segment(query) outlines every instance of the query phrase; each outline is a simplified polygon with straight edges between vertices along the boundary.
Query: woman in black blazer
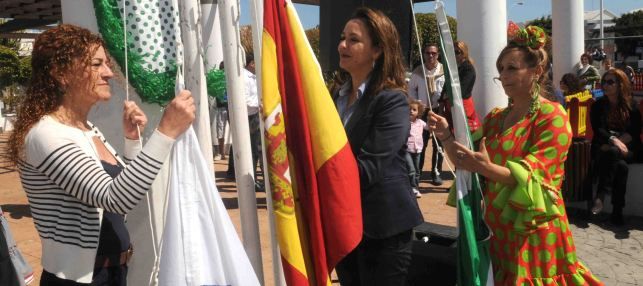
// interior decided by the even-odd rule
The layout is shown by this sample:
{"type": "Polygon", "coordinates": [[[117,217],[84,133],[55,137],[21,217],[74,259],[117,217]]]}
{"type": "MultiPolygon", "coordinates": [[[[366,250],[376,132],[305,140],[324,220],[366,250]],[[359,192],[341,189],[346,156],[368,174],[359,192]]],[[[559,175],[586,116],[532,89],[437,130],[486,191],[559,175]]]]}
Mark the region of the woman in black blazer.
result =
{"type": "Polygon", "coordinates": [[[341,285],[404,285],[411,260],[412,228],[424,222],[407,176],[408,172],[405,161],[406,145],[410,127],[403,62],[398,33],[394,25],[383,13],[367,8],[359,8],[344,27],[338,48],[340,59],[339,65],[349,76],[338,92],[334,94],[335,102],[359,167],[364,231],[362,240],[356,249],[338,264],[337,271],[341,285]]]}

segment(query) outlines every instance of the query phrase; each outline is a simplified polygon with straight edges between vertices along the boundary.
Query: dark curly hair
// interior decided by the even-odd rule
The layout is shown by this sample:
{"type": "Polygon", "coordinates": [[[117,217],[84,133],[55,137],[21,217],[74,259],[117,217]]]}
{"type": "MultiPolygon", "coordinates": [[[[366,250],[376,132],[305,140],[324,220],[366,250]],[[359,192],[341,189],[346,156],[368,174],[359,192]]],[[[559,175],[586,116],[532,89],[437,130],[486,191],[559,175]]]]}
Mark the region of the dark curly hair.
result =
{"type": "Polygon", "coordinates": [[[39,35],[34,42],[31,62],[32,70],[32,77],[24,98],[18,107],[16,121],[14,125],[14,130],[10,137],[8,157],[11,162],[17,165],[23,160],[24,142],[26,135],[35,123],[41,120],[43,116],[54,112],[62,104],[62,100],[65,93],[65,83],[61,80],[64,76],[82,73],[90,64],[91,58],[98,48],[104,46],[103,39],[84,28],[67,24],[63,24],[46,31],[39,35]]]}

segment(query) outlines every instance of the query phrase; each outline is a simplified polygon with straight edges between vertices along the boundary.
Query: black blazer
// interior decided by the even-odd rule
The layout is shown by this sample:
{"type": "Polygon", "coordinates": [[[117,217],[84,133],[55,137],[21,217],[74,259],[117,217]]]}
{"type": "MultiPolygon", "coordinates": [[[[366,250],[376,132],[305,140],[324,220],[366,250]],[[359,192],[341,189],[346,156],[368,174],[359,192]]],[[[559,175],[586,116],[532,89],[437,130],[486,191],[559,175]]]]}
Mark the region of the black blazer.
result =
{"type": "MultiPolygon", "coordinates": [[[[406,144],[410,130],[409,109],[406,95],[401,91],[388,90],[382,91],[375,96],[368,94],[368,90],[356,104],[356,108],[345,127],[349,142],[358,164],[360,179],[364,236],[370,238],[386,238],[410,229],[422,223],[423,219],[410,184],[405,158],[406,154],[406,144]]],[[[339,93],[335,92],[334,99],[338,97],[339,93]]]]}

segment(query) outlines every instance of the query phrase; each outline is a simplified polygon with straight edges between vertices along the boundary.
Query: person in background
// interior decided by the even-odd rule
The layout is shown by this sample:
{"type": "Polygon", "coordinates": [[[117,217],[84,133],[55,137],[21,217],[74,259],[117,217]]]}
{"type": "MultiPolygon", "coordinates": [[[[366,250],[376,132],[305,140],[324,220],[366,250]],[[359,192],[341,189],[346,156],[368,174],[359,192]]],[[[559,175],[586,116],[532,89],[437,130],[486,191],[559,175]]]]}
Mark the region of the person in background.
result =
{"type": "Polygon", "coordinates": [[[499,54],[496,64],[500,81],[509,100],[507,108],[495,108],[485,117],[479,151],[473,151],[456,141],[446,118],[430,113],[429,128],[442,139],[448,155],[458,168],[477,173],[484,178],[485,220],[493,234],[490,240],[490,254],[493,268],[495,285],[603,285],[576,257],[575,247],[566,214],[561,189],[564,173],[564,164],[572,137],[571,130],[566,112],[560,104],[551,100],[543,87],[547,84],[547,53],[543,48],[546,38],[545,33],[541,28],[530,26],[524,29],[510,26],[509,43],[499,54]]]}
{"type": "MultiPolygon", "coordinates": [[[[475,109],[475,104],[472,95],[473,88],[476,80],[476,72],[474,66],[473,67],[474,62],[469,55],[468,46],[463,41],[457,41],[454,45],[454,50],[458,67],[458,71],[460,83],[462,99],[467,122],[473,141],[476,142],[480,139],[481,133],[479,116],[475,109]]],[[[446,117],[451,120],[450,110],[451,108],[449,99],[446,93],[446,88],[443,91],[443,100],[447,102],[446,117]]],[[[450,85],[450,83],[447,79],[446,85],[450,85]]]]}
{"type": "MultiPolygon", "coordinates": [[[[408,93],[410,98],[418,100],[425,106],[430,107],[436,113],[440,110],[440,99],[445,81],[443,66],[439,61],[440,51],[437,44],[433,43],[428,43],[423,50],[423,54],[424,64],[417,67],[412,73],[408,86],[408,93]]],[[[432,173],[432,183],[440,186],[443,182],[439,175],[443,161],[443,155],[439,151],[441,144],[438,140],[434,138],[432,152],[432,165],[431,169],[436,171],[432,173]]],[[[426,130],[422,133],[423,145],[419,159],[419,171],[416,170],[418,178],[421,176],[421,172],[423,168],[426,151],[430,137],[430,133],[426,130]]],[[[428,113],[420,110],[421,118],[425,121],[428,113]]]]}
{"type": "Polygon", "coordinates": [[[333,98],[358,165],[360,182],[363,228],[363,237],[358,246],[338,263],[336,269],[340,284],[344,286],[361,285],[405,285],[410,264],[413,228],[424,221],[412,191],[405,159],[407,138],[409,133],[409,108],[406,93],[405,74],[399,36],[394,24],[382,12],[364,7],[356,10],[344,27],[338,47],[340,69],[347,72],[348,76],[339,91],[334,93],[333,98]]]}
{"type": "Polygon", "coordinates": [[[601,81],[604,96],[593,103],[590,112],[590,118],[594,134],[592,141],[592,158],[595,158],[595,168],[598,174],[598,187],[592,213],[597,214],[602,211],[605,194],[611,193],[612,210],[611,222],[616,225],[623,225],[624,222],[622,212],[625,202],[626,185],[628,174],[628,163],[632,163],[641,147],[640,137],[641,131],[641,115],[633,102],[631,85],[624,72],[618,69],[611,69],[604,74],[601,81]]]}
{"type": "Polygon", "coordinates": [[[22,185],[27,195],[31,212],[42,243],[42,285],[126,285],[127,263],[133,252],[123,218],[146,194],[173,146],[175,139],[188,129],[195,117],[196,107],[189,91],[181,91],[166,107],[159,124],[141,150],[138,128],[143,130],[148,118],[133,101],[124,101],[122,126],[125,138],[125,148],[122,159],[103,137],[99,129],[87,120],[89,112],[98,102],[107,101],[111,98],[109,81],[113,76],[110,59],[105,50],[103,41],[87,29],[63,23],[38,35],[33,45],[32,60],[32,77],[24,99],[18,110],[15,128],[9,140],[9,156],[19,169],[22,185]]]}
{"type": "Polygon", "coordinates": [[[580,83],[580,81],[577,76],[573,73],[568,73],[563,75],[559,83],[560,87],[560,90],[556,90],[556,99],[565,107],[565,97],[583,92],[585,89],[580,83]]]}
{"type": "MultiPolygon", "coordinates": [[[[245,67],[242,71],[244,78],[244,83],[245,99],[247,110],[251,145],[252,161],[252,165],[255,181],[255,188],[258,192],[264,190],[263,184],[258,182],[256,175],[257,166],[261,167],[260,161],[262,156],[261,149],[261,139],[260,122],[259,109],[260,111],[255,70],[255,62],[253,54],[246,54],[246,63],[245,67]]],[[[227,173],[229,177],[234,177],[234,156],[229,156],[229,161],[227,173]]],[[[233,148],[231,147],[231,152],[233,152],[233,148]]]]}
{"type": "Polygon", "coordinates": [[[594,89],[596,82],[600,79],[600,75],[598,70],[592,65],[593,61],[592,57],[587,53],[583,53],[580,58],[580,63],[576,73],[579,78],[581,82],[581,85],[585,86],[585,89],[594,89]]]}
{"type": "Polygon", "coordinates": [[[409,169],[409,178],[416,198],[420,198],[422,196],[419,190],[419,186],[421,170],[420,157],[424,142],[422,136],[425,131],[429,131],[425,121],[419,118],[421,115],[420,113],[426,109],[420,100],[410,100],[409,104],[410,110],[410,122],[411,126],[407,142],[407,154],[406,158],[409,169]]]}
{"type": "MultiPolygon", "coordinates": [[[[216,110],[216,115],[215,120],[218,148],[218,159],[216,156],[214,160],[225,160],[225,131],[229,121],[228,109],[227,94],[225,90],[223,99],[215,98],[216,110]]],[[[219,70],[224,70],[224,63],[222,60],[219,66],[219,70]]]]}
{"type": "Polygon", "coordinates": [[[630,66],[626,64],[623,70],[625,74],[626,74],[628,79],[633,86],[634,83],[634,79],[635,73],[634,69],[630,66]]]}
{"type": "Polygon", "coordinates": [[[613,64],[611,59],[607,58],[602,61],[602,67],[603,69],[602,74],[603,74],[613,68],[613,64]]]}

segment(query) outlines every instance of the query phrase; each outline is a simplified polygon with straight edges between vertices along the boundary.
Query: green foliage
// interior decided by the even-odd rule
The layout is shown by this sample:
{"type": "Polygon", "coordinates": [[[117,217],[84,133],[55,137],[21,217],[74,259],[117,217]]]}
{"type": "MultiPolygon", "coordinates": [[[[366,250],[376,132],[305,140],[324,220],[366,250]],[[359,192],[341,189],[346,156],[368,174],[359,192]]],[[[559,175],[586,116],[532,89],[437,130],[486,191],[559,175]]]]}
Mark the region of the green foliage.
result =
{"type": "Polygon", "coordinates": [[[19,69],[19,73],[16,79],[16,83],[23,85],[27,85],[31,77],[32,70],[31,63],[31,56],[28,56],[20,58],[19,69]]]}
{"type": "MultiPolygon", "coordinates": [[[[418,27],[418,32],[420,36],[420,41],[422,46],[427,43],[435,43],[439,44],[440,39],[436,17],[434,13],[416,13],[416,19],[418,27]]],[[[415,34],[415,30],[412,30],[411,48],[411,63],[413,63],[413,67],[420,63],[419,51],[417,45],[417,39],[415,34]]],[[[457,40],[457,22],[455,18],[448,16],[447,17],[454,42],[457,40]]]]}
{"type": "MultiPolygon", "coordinates": [[[[610,30],[615,32],[615,36],[628,36],[643,35],[643,11],[640,10],[635,12],[624,14],[616,20],[615,26],[610,30]]],[[[643,39],[639,38],[628,38],[624,39],[616,39],[615,42],[619,52],[625,57],[636,54],[636,48],[643,45],[643,39]]]]}
{"type": "Polygon", "coordinates": [[[541,18],[535,19],[531,21],[527,22],[527,25],[537,26],[543,29],[546,33],[549,39],[551,37],[552,33],[552,20],[551,16],[542,16],[541,18]]]}
{"type": "Polygon", "coordinates": [[[224,70],[212,69],[206,73],[206,80],[207,92],[210,97],[214,97],[222,101],[226,101],[225,98],[226,85],[225,74],[224,70]]]}
{"type": "Polygon", "coordinates": [[[16,51],[15,50],[5,46],[0,46],[0,89],[13,84],[17,79],[17,78],[20,73],[20,60],[16,51]]]}
{"type": "Polygon", "coordinates": [[[319,39],[320,41],[320,33],[319,26],[316,26],[316,27],[306,30],[305,33],[311,47],[317,59],[319,60],[320,48],[319,39]]]}

